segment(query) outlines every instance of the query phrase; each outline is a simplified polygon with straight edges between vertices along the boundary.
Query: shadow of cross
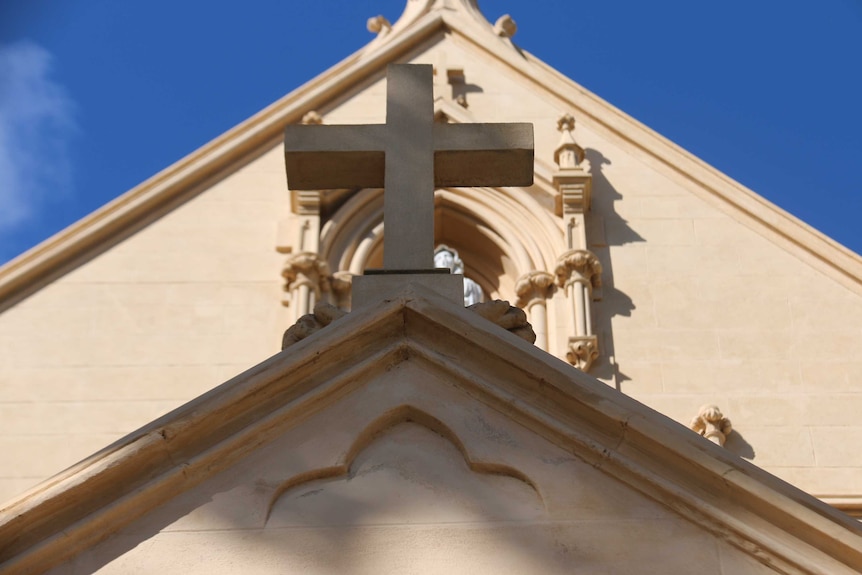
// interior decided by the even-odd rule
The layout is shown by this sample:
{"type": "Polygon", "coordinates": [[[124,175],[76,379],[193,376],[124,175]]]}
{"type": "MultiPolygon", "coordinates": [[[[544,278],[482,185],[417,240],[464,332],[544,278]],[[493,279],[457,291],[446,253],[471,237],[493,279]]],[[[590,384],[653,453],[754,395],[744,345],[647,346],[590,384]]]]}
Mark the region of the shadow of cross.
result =
{"type": "Polygon", "coordinates": [[[434,189],[438,187],[524,186],[533,184],[533,126],[527,123],[495,124],[438,124],[434,122],[432,65],[397,64],[388,66],[386,125],[291,125],[285,128],[284,143],[288,187],[293,190],[309,190],[366,187],[384,187],[384,271],[432,270],[434,242],[434,189]]]}

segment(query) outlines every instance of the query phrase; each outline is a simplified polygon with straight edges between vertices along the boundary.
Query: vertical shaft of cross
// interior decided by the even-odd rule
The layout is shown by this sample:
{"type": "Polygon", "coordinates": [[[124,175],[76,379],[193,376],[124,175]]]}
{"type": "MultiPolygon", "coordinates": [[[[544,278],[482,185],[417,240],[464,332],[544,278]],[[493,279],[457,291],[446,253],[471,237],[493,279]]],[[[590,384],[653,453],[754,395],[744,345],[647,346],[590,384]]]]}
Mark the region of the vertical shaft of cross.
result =
{"type": "Polygon", "coordinates": [[[434,230],[434,175],[433,94],[432,67],[428,65],[391,65],[388,70],[387,83],[387,99],[384,218],[385,225],[384,270],[427,270],[433,268],[434,230]]]}

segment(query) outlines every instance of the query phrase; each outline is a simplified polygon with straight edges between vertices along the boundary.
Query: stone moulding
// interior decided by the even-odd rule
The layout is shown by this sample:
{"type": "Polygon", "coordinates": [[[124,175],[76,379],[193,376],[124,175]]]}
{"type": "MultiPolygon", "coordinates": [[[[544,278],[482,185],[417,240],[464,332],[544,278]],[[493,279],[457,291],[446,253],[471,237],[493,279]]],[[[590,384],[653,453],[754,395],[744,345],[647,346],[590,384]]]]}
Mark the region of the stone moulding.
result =
{"type": "Polygon", "coordinates": [[[290,478],[275,489],[268,506],[266,520],[268,522],[272,512],[279,499],[289,491],[312,481],[337,478],[347,476],[354,461],[361,452],[387,431],[399,424],[407,422],[416,423],[439,435],[451,443],[460,453],[469,469],[476,473],[506,476],[522,482],[531,488],[540,502],[545,503],[537,486],[524,472],[506,465],[474,459],[464,443],[453,430],[437,418],[411,405],[402,405],[383,414],[358,434],[356,439],[338,464],[328,468],[312,470],[290,478]]]}
{"type": "Polygon", "coordinates": [[[413,362],[523,426],[782,573],[857,574],[862,568],[862,528],[851,518],[713,444],[700,440],[687,429],[508,333],[487,327],[475,314],[417,285],[409,284],[386,301],[360,309],[339,320],[339,329],[322,330],[135,432],[11,502],[0,517],[0,571],[7,573],[42,572],[99,542],[148,511],[237,462],[247,454],[386,370],[402,362],[413,362]]]}

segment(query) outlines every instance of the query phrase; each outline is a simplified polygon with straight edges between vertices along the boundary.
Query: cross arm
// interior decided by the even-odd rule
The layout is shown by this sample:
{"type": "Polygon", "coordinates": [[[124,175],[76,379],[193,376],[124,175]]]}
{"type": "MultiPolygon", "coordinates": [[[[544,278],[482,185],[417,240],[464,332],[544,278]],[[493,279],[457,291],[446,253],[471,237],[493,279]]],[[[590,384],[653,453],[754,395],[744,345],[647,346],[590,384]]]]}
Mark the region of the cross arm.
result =
{"type": "Polygon", "coordinates": [[[514,123],[510,124],[434,124],[434,186],[439,187],[504,186],[527,186],[533,184],[534,164],[534,148],[533,125],[529,123],[514,123]]]}
{"type": "Polygon", "coordinates": [[[285,160],[289,190],[311,190],[361,187],[366,188],[379,188],[384,186],[386,125],[290,125],[285,128],[284,137],[285,160]]]}

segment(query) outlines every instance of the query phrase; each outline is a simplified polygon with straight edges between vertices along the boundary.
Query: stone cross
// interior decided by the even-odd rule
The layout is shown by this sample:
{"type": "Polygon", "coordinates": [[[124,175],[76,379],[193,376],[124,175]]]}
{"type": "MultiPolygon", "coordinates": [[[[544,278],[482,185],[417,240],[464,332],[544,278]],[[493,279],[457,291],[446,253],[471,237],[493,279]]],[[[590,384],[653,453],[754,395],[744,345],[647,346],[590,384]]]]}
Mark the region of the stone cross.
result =
{"type": "Polygon", "coordinates": [[[384,187],[384,272],[432,270],[434,245],[434,189],[438,187],[525,186],[533,183],[533,132],[531,124],[438,124],[434,122],[432,65],[395,64],[387,68],[387,86],[386,125],[290,125],[285,129],[284,142],[288,187],[293,190],[308,190],[377,187],[384,187]]]}

